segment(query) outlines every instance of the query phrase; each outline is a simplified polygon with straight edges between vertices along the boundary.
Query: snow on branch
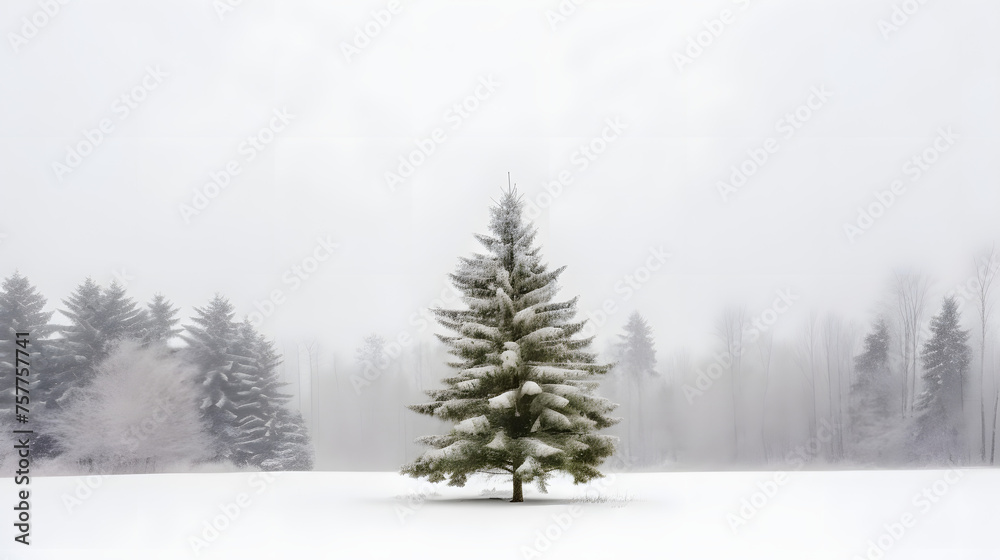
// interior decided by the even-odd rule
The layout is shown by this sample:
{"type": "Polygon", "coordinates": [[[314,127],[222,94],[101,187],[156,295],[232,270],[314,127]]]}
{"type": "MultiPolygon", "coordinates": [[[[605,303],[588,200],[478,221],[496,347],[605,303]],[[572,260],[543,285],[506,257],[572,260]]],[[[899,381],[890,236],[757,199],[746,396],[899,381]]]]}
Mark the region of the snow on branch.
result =
{"type": "Polygon", "coordinates": [[[531,381],[526,381],[521,387],[520,391],[522,395],[536,395],[542,393],[542,389],[535,382],[531,381]]]}
{"type": "Polygon", "coordinates": [[[474,403],[479,399],[456,399],[442,403],[434,412],[435,415],[441,417],[449,416],[454,413],[458,413],[462,409],[474,403]]]}
{"type": "Polygon", "coordinates": [[[497,328],[473,322],[462,323],[459,332],[468,337],[472,337],[478,335],[494,340],[500,338],[500,332],[497,328]]]}
{"type": "Polygon", "coordinates": [[[496,290],[496,297],[501,303],[504,309],[511,313],[514,313],[515,307],[513,300],[510,297],[502,288],[498,287],[496,290]]]}
{"type": "Polygon", "coordinates": [[[459,440],[446,447],[439,449],[432,449],[425,452],[423,458],[433,462],[443,459],[451,458],[464,452],[465,449],[472,443],[466,440],[459,440]]]}
{"type": "Polygon", "coordinates": [[[459,382],[454,386],[458,389],[464,391],[469,391],[474,390],[479,387],[482,379],[476,378],[459,382]]]}
{"type": "Polygon", "coordinates": [[[525,294],[521,298],[522,303],[530,306],[549,301],[555,296],[558,291],[558,286],[554,281],[525,294]]]}
{"type": "Polygon", "coordinates": [[[496,281],[499,286],[505,293],[509,294],[515,292],[510,282],[509,272],[503,266],[498,266],[496,273],[496,281]]]}
{"type": "Polygon", "coordinates": [[[513,317],[513,323],[516,325],[520,325],[527,322],[531,321],[534,317],[535,313],[534,308],[529,306],[516,313],[513,317]]]}
{"type": "Polygon", "coordinates": [[[487,350],[493,347],[493,343],[489,341],[478,339],[474,339],[465,337],[452,341],[453,346],[460,349],[472,352],[487,350]]]}
{"type": "Polygon", "coordinates": [[[490,407],[496,409],[510,408],[514,406],[516,394],[515,396],[516,391],[510,390],[488,400],[490,407]]]}
{"type": "Polygon", "coordinates": [[[485,447],[494,450],[498,451],[503,450],[507,448],[508,439],[504,432],[500,430],[496,435],[485,447]]]}
{"type": "Polygon", "coordinates": [[[563,333],[562,329],[558,327],[551,327],[544,327],[534,331],[522,337],[520,340],[524,342],[539,342],[556,338],[562,335],[563,333]]]}
{"type": "Polygon", "coordinates": [[[459,432],[470,434],[476,434],[484,432],[490,429],[490,423],[484,414],[479,416],[464,420],[455,425],[454,429],[459,432]]]}
{"type": "Polygon", "coordinates": [[[480,378],[495,374],[498,370],[497,366],[493,365],[488,365],[465,369],[460,371],[460,374],[471,377],[480,378]]]}
{"type": "Polygon", "coordinates": [[[495,300],[486,298],[480,298],[468,296],[464,296],[462,299],[464,303],[466,303],[471,310],[485,310],[495,307],[495,300]]]}
{"type": "Polygon", "coordinates": [[[521,438],[520,440],[525,446],[527,452],[533,457],[547,457],[561,453],[562,453],[562,450],[544,443],[541,441],[534,438],[521,438]]]}
{"type": "Polygon", "coordinates": [[[581,393],[581,389],[578,387],[570,385],[558,384],[543,384],[542,387],[546,392],[564,397],[568,395],[576,395],[581,393]]]}
{"type": "Polygon", "coordinates": [[[541,467],[533,457],[529,457],[521,466],[517,468],[515,472],[523,478],[529,478],[538,474],[541,472],[541,467]]]}
{"type": "MultiPolygon", "coordinates": [[[[540,406],[544,406],[550,408],[560,409],[566,407],[570,402],[567,398],[550,393],[542,393],[533,401],[540,406]]],[[[538,392],[542,392],[540,388],[538,392]]]]}
{"type": "Polygon", "coordinates": [[[520,347],[516,342],[504,342],[505,351],[501,354],[502,366],[505,370],[510,369],[517,368],[520,363],[520,347]]]}
{"type": "Polygon", "coordinates": [[[502,366],[505,369],[516,369],[520,362],[519,357],[519,352],[512,350],[506,350],[501,354],[502,366]]]}
{"type": "Polygon", "coordinates": [[[535,378],[547,380],[557,380],[578,379],[587,377],[592,374],[588,371],[577,369],[572,369],[549,366],[533,366],[532,370],[535,378]]]}

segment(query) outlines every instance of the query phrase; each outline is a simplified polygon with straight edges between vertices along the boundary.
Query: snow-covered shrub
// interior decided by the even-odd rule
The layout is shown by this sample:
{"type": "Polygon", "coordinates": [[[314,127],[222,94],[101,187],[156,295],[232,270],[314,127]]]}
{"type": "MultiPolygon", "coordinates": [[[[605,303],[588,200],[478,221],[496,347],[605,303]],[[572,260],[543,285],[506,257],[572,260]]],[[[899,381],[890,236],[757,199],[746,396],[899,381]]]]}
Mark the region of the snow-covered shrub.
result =
{"type": "Polygon", "coordinates": [[[163,345],[143,346],[136,341],[119,341],[111,350],[107,358],[97,365],[94,379],[79,391],[52,423],[51,431],[65,452],[62,460],[79,465],[81,471],[109,473],[124,472],[156,472],[204,460],[211,456],[210,442],[198,406],[199,392],[194,380],[195,370],[176,357],[163,345]]]}

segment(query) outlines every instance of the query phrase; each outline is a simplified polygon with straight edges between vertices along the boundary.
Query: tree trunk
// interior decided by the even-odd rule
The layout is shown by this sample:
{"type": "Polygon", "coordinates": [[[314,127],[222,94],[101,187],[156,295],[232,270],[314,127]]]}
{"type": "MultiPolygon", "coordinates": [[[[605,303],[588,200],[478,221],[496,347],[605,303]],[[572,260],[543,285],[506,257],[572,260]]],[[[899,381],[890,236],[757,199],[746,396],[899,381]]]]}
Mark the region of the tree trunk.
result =
{"type": "Polygon", "coordinates": [[[985,406],[986,402],[985,383],[985,339],[986,337],[985,318],[981,318],[981,326],[980,369],[980,396],[981,442],[981,462],[985,464],[987,451],[986,438],[986,413],[985,406]]]}
{"type": "Polygon", "coordinates": [[[1000,391],[995,391],[995,398],[991,444],[990,461],[991,465],[995,464],[996,436],[997,438],[997,419],[998,405],[1000,405],[1000,391]]]}
{"type": "Polygon", "coordinates": [[[513,496],[511,500],[512,503],[517,502],[523,502],[522,481],[520,475],[515,473],[513,476],[513,496]]]}
{"type": "Polygon", "coordinates": [[[764,375],[765,375],[762,407],[761,414],[761,437],[762,449],[764,456],[764,464],[769,465],[769,457],[766,432],[767,416],[767,397],[769,381],[769,359],[768,364],[765,368],[764,375]]]}

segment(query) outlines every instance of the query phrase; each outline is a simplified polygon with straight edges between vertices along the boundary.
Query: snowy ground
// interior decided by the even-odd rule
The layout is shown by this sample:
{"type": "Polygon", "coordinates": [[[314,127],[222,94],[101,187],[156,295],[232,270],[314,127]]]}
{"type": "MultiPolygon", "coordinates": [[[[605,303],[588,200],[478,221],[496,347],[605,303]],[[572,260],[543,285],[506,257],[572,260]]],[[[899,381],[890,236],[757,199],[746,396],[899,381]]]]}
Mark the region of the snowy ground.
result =
{"type": "Polygon", "coordinates": [[[918,560],[999,559],[1000,470],[935,471],[621,474],[583,487],[558,480],[544,496],[531,487],[523,504],[509,504],[510,488],[503,481],[478,480],[461,489],[430,484],[389,473],[330,473],[142,475],[97,478],[57,477],[32,479],[31,548],[12,542],[13,479],[0,479],[0,495],[6,512],[0,558],[20,559],[295,558],[409,558],[516,559],[520,558],[835,559],[874,558],[918,560]]]}

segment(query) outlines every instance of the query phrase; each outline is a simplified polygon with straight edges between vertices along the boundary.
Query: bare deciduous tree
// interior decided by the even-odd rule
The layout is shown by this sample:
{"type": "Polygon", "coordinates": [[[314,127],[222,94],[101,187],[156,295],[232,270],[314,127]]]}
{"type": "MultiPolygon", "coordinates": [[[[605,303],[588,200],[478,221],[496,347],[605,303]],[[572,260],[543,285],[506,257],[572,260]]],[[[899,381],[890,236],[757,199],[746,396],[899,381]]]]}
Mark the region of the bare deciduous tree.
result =
{"type": "Polygon", "coordinates": [[[758,340],[757,345],[758,353],[763,371],[764,383],[761,412],[761,443],[765,464],[769,464],[769,453],[767,436],[766,432],[767,422],[766,418],[767,412],[767,401],[773,345],[773,333],[769,331],[762,333],[758,340]]]}
{"type": "Polygon", "coordinates": [[[901,406],[903,418],[912,412],[915,398],[919,359],[918,361],[921,333],[921,324],[923,319],[929,287],[929,279],[922,274],[910,272],[895,272],[893,285],[896,307],[896,313],[900,326],[900,339],[902,363],[902,379],[901,406]]]}
{"type": "MultiPolygon", "coordinates": [[[[981,459],[985,461],[987,454],[987,446],[986,435],[988,431],[986,423],[987,412],[986,408],[988,400],[986,395],[985,374],[986,339],[995,303],[993,299],[993,286],[1000,268],[995,251],[995,247],[991,247],[990,251],[979,259],[974,261],[976,284],[976,290],[972,296],[977,310],[980,324],[980,401],[981,439],[981,459]]],[[[994,451],[996,436],[996,423],[994,420],[990,450],[990,463],[993,463],[994,451]]]]}
{"type": "Polygon", "coordinates": [[[818,389],[815,380],[815,358],[817,346],[816,342],[817,334],[817,318],[815,312],[810,312],[808,322],[802,331],[801,339],[795,349],[794,360],[807,383],[810,393],[810,403],[809,434],[816,434],[818,419],[817,393],[818,389]]]}
{"type": "Polygon", "coordinates": [[[744,352],[743,343],[743,336],[746,326],[746,307],[742,305],[734,305],[725,308],[717,326],[717,334],[722,340],[725,345],[729,361],[729,369],[731,377],[731,392],[733,412],[733,437],[735,458],[739,460],[739,441],[738,388],[741,371],[742,356],[744,352]]]}

